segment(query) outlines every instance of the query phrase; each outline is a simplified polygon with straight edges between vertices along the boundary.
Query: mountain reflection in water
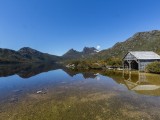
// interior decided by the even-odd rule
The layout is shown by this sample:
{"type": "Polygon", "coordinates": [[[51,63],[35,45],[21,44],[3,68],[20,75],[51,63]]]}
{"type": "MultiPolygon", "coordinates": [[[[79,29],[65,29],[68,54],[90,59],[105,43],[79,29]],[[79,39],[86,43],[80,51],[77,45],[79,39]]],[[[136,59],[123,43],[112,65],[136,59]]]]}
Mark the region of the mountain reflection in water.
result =
{"type": "Polygon", "coordinates": [[[74,71],[63,66],[64,65],[57,64],[53,63],[55,64],[40,63],[37,63],[33,64],[14,64],[4,65],[0,65],[0,77],[5,77],[13,75],[15,75],[15,74],[22,78],[29,78],[44,72],[48,72],[48,71],[61,69],[67,73],[68,75],[72,77],[77,74],[82,73],[84,78],[94,78],[98,75],[94,74],[96,73],[92,71],[84,71],[82,72],[78,71],[74,71]]]}
{"type": "Polygon", "coordinates": [[[43,72],[46,72],[52,70],[56,70],[62,67],[61,65],[57,64],[52,64],[42,63],[44,64],[40,63],[36,63],[32,64],[12,64],[4,65],[0,65],[0,77],[5,77],[17,74],[18,75],[23,78],[28,78],[34,76],[43,72]]]}
{"type": "Polygon", "coordinates": [[[78,74],[82,74],[84,79],[90,78],[94,78],[99,79],[98,76],[99,72],[102,75],[106,76],[111,78],[118,83],[121,84],[125,85],[128,89],[129,90],[135,91],[135,92],[140,94],[151,95],[160,96],[160,75],[150,74],[143,73],[139,72],[123,71],[113,71],[109,70],[109,71],[92,70],[82,71],[72,70],[65,67],[59,64],[49,64],[45,63],[41,64],[40,63],[36,63],[34,64],[14,64],[4,65],[0,65],[0,77],[5,77],[13,75],[15,75],[15,74],[22,78],[29,78],[44,72],[47,72],[52,70],[56,70],[60,69],[67,73],[68,75],[72,77],[78,74]]]}

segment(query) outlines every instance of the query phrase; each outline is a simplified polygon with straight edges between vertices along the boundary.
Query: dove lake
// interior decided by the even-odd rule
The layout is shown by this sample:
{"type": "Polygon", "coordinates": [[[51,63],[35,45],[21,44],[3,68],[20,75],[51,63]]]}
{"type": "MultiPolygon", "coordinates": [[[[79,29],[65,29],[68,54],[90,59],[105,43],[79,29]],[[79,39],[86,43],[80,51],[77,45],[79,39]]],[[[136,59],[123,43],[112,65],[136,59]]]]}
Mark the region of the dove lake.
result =
{"type": "Polygon", "coordinates": [[[20,64],[16,65],[0,65],[0,120],[156,120],[160,119],[160,75],[142,73],[134,71],[119,71],[109,70],[75,71],[68,69],[60,65],[38,64],[30,65],[24,64],[25,65],[20,64]]]}

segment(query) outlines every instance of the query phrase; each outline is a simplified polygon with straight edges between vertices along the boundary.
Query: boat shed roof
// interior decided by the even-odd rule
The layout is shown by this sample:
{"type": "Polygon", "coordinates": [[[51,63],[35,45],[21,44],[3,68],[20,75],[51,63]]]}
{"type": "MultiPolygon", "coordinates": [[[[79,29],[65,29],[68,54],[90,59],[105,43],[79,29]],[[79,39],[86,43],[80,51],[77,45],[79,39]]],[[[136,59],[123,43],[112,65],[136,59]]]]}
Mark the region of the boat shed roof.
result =
{"type": "Polygon", "coordinates": [[[154,60],[160,59],[160,56],[154,52],[152,51],[131,51],[127,53],[130,53],[138,59],[145,60],[145,59],[148,60],[152,60],[156,59],[154,60]]]}

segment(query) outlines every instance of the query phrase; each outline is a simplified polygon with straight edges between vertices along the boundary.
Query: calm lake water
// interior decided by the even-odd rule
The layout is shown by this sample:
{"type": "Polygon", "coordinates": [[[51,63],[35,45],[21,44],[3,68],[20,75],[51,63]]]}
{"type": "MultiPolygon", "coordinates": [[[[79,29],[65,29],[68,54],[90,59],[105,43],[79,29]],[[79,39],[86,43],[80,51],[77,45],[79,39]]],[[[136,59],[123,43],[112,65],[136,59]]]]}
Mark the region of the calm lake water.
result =
{"type": "Polygon", "coordinates": [[[24,65],[18,64],[20,65],[1,65],[0,68],[0,120],[160,120],[160,75],[148,74],[135,72],[121,71],[104,71],[100,70],[92,71],[73,71],[63,67],[59,65],[49,64],[37,64],[31,65],[22,64],[24,65]]]}

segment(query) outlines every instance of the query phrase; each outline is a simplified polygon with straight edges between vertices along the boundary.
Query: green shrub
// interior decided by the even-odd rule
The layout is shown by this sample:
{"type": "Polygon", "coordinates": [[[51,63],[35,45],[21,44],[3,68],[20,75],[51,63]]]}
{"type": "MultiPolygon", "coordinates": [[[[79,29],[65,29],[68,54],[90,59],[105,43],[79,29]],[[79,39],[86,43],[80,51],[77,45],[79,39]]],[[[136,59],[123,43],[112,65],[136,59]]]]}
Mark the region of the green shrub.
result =
{"type": "Polygon", "coordinates": [[[112,57],[114,58],[110,58],[106,60],[106,64],[114,67],[118,67],[122,66],[122,60],[120,58],[116,58],[112,57]]]}
{"type": "Polygon", "coordinates": [[[155,73],[160,74],[160,62],[154,62],[152,63],[151,63],[146,66],[146,72],[155,73]]]}
{"type": "Polygon", "coordinates": [[[122,64],[121,59],[117,58],[113,57],[115,58],[112,58],[104,60],[93,60],[89,59],[79,60],[71,60],[66,62],[66,65],[70,64],[70,65],[74,64],[76,70],[77,68],[78,70],[81,69],[86,69],[84,70],[91,69],[102,69],[109,65],[109,66],[118,67],[122,66],[122,64]]]}

